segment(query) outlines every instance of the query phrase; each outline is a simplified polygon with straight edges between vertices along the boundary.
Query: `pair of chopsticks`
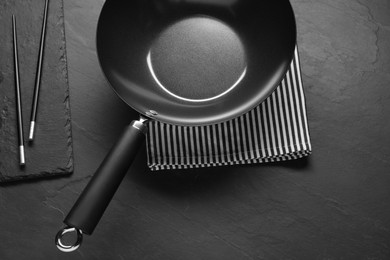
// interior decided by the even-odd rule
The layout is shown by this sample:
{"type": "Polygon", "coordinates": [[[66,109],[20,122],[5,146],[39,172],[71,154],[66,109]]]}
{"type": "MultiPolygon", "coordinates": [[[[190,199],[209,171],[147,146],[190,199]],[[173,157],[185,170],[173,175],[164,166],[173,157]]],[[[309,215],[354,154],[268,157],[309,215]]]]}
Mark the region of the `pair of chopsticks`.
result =
{"type": "MultiPolygon", "coordinates": [[[[23,122],[22,111],[21,94],[19,68],[17,37],[16,20],[15,15],[12,15],[13,48],[14,54],[15,85],[16,100],[17,120],[18,141],[19,149],[19,155],[20,165],[23,166],[25,165],[24,138],[23,129],[23,122]]],[[[45,3],[43,19],[41,34],[37,67],[34,90],[33,100],[31,112],[30,123],[29,141],[33,142],[35,124],[37,116],[37,112],[41,80],[42,68],[43,57],[46,34],[46,28],[48,12],[48,0],[45,0],[45,3]]]]}

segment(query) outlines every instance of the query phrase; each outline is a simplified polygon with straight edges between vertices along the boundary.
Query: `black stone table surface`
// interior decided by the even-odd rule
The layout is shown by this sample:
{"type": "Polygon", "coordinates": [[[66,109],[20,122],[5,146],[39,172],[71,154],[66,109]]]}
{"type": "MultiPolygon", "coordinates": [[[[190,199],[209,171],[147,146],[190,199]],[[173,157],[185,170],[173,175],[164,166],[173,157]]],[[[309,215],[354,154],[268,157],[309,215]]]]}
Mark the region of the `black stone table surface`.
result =
{"type": "Polygon", "coordinates": [[[297,19],[299,45],[313,153],[309,158],[288,162],[259,165],[227,167],[167,172],[152,172],[147,168],[145,149],[141,151],[93,235],[85,238],[84,244],[78,251],[68,254],[59,252],[54,245],[54,235],[62,226],[62,220],[125,125],[138,116],[117,98],[106,82],[98,64],[95,45],[95,33],[98,16],[103,4],[103,0],[66,0],[64,4],[74,153],[74,172],[71,176],[9,185],[0,187],[0,259],[270,259],[390,259],[390,2],[385,0],[291,0],[297,19]]]}

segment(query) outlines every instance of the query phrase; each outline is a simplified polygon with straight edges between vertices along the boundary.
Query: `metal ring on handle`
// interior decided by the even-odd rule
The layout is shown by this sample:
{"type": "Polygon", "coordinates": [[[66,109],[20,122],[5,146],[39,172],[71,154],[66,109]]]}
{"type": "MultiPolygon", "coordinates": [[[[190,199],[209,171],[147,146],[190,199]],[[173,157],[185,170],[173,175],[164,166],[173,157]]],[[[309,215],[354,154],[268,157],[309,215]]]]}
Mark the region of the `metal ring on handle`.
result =
{"type": "Polygon", "coordinates": [[[83,237],[82,232],[82,231],[76,228],[72,227],[66,227],[62,229],[57,233],[55,240],[56,245],[59,250],[63,252],[72,252],[78,249],[82,242],[83,237]],[[77,234],[77,239],[74,245],[67,245],[63,244],[61,240],[64,235],[65,234],[70,232],[76,232],[77,234]]]}

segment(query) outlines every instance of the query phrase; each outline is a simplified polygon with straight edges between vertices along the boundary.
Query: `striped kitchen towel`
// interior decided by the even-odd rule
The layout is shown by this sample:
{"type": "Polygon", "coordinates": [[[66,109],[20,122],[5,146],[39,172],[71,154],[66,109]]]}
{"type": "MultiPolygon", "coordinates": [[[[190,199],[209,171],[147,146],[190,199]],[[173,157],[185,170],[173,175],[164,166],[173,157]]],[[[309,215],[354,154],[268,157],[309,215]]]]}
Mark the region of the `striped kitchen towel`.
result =
{"type": "Polygon", "coordinates": [[[254,109],[243,115],[230,121],[208,126],[190,127],[185,127],[166,124],[151,120],[148,125],[149,129],[147,137],[148,167],[152,170],[161,170],[206,167],[228,165],[259,163],[296,159],[309,155],[311,151],[311,146],[307,120],[305,100],[301,76],[298,52],[296,48],[290,68],[277,88],[267,99],[254,109]]]}

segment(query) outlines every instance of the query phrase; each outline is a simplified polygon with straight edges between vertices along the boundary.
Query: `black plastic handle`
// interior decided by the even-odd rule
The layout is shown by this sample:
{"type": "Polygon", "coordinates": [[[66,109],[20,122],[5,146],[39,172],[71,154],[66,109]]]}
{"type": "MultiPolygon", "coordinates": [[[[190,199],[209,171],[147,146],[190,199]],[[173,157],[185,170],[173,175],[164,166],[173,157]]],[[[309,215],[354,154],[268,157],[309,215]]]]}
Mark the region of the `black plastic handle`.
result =
{"type": "Polygon", "coordinates": [[[147,129],[142,120],[138,121],[132,121],[130,125],[126,128],[122,135],[110,151],[70,211],[63,222],[70,227],[74,227],[89,235],[92,234],[95,228],[125,175],[137,154],[140,147],[144,142],[147,129]]]}

